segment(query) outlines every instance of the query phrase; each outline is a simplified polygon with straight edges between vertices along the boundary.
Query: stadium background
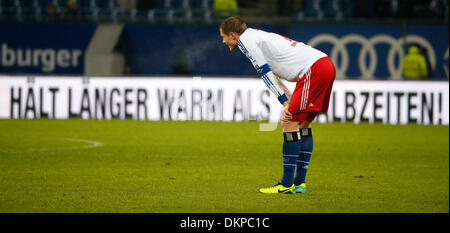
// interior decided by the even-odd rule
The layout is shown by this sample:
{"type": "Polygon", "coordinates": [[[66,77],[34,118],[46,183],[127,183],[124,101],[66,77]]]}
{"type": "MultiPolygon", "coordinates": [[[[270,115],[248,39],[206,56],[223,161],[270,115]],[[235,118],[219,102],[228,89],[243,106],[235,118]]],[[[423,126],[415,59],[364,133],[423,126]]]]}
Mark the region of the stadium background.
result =
{"type": "MultiPolygon", "coordinates": [[[[326,134],[327,127],[333,128],[335,133],[344,130],[394,131],[403,127],[412,127],[411,131],[439,132],[434,143],[438,159],[432,167],[436,172],[432,177],[442,177],[435,183],[437,199],[431,198],[432,205],[422,208],[418,200],[414,199],[415,207],[390,205],[384,210],[376,205],[366,208],[360,206],[296,210],[306,212],[448,212],[448,143],[449,96],[448,91],[449,39],[448,32],[449,0],[253,0],[223,1],[237,3],[229,9],[217,9],[213,0],[76,0],[0,0],[0,116],[3,128],[0,152],[5,160],[0,201],[0,212],[218,212],[277,212],[257,205],[239,208],[225,207],[215,209],[205,204],[198,207],[182,208],[163,202],[166,208],[153,204],[159,200],[151,200],[152,206],[127,206],[106,208],[99,202],[91,206],[77,199],[66,209],[58,202],[49,209],[38,196],[22,203],[14,196],[25,193],[14,184],[5,180],[12,178],[8,166],[16,165],[26,174],[27,166],[22,166],[15,156],[20,152],[32,157],[60,153],[73,161],[75,154],[91,150],[94,162],[87,158],[85,163],[96,162],[98,150],[115,143],[106,132],[117,134],[114,129],[134,139],[133,133],[120,127],[130,127],[142,139],[129,144],[149,153],[136,160],[145,163],[154,151],[158,151],[152,161],[159,163],[165,161],[160,169],[150,168],[155,173],[167,174],[172,159],[169,152],[158,152],[169,145],[149,142],[151,149],[143,139],[161,141],[145,134],[171,138],[158,130],[186,130],[198,145],[187,145],[190,152],[178,147],[173,156],[187,152],[185,168],[205,154],[214,153],[218,150],[228,155],[220,145],[205,147],[202,140],[196,140],[196,135],[211,133],[196,121],[229,133],[213,136],[231,138],[244,136],[226,130],[227,127],[257,131],[268,131],[275,136],[280,129],[263,123],[278,121],[281,109],[262,83],[257,80],[255,70],[245,56],[238,51],[230,52],[221,42],[218,30],[220,20],[230,15],[238,15],[244,18],[249,26],[273,32],[307,43],[324,51],[335,61],[337,68],[337,79],[332,98],[330,114],[319,116],[319,130],[326,134]],[[404,80],[401,62],[412,44],[420,45],[431,70],[429,76],[418,80],[404,80]],[[121,119],[129,125],[109,125],[105,122],[77,121],[81,119],[121,119]],[[97,137],[89,132],[91,128],[104,131],[97,137]],[[77,10],[68,11],[69,2],[76,2],[77,10]],[[222,121],[232,121],[225,127],[222,121]],[[138,127],[153,131],[142,132],[138,127]],[[36,119],[30,122],[21,118],[36,119]],[[68,121],[51,121],[55,118],[68,121]]],[[[38,180],[35,187],[28,192],[43,195],[39,190],[46,181],[38,180]]],[[[131,157],[123,150],[131,148],[119,143],[118,153],[124,151],[126,163],[131,157]]],[[[276,154],[272,155],[273,171],[279,172],[276,154]]],[[[18,173],[13,180],[32,179],[29,175],[18,173]]],[[[238,156],[241,151],[252,152],[239,146],[231,151],[238,156]]],[[[375,176],[358,174],[350,177],[370,179],[375,176]]],[[[225,167],[235,166],[236,160],[225,160],[225,167]]],[[[380,148],[366,151],[376,157],[380,148]]],[[[95,183],[82,186],[101,190],[95,183]]],[[[407,164],[404,154],[396,162],[407,164]]],[[[175,175],[169,175],[169,183],[179,178],[175,175]]],[[[253,144],[245,139],[243,143],[254,149],[253,144]]],[[[405,137],[401,143],[410,144],[411,140],[405,137]]],[[[389,141],[384,132],[377,136],[389,141]]],[[[118,156],[109,149],[106,154],[118,156]]],[[[56,162],[63,167],[68,165],[56,162]]]]}

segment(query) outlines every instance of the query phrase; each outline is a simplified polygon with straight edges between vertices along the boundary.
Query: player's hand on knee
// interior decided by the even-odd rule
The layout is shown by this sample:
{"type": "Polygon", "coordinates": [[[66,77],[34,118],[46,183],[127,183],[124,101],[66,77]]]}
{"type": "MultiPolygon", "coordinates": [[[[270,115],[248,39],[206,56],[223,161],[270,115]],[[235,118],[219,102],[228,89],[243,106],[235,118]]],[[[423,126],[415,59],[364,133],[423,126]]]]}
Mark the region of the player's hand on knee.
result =
{"type": "Polygon", "coordinates": [[[284,110],[283,108],[282,116],[281,120],[284,122],[286,122],[290,120],[291,118],[292,120],[292,115],[289,111],[289,105],[285,105],[284,110]]]}

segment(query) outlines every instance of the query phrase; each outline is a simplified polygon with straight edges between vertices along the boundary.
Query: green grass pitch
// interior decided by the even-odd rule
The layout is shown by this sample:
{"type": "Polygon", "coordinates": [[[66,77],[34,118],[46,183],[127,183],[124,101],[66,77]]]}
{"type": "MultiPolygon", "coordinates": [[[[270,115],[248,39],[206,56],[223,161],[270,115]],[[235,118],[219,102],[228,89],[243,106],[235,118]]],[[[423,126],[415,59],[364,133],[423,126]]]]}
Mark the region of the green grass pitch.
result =
{"type": "Polygon", "coordinates": [[[308,190],[307,194],[283,195],[259,194],[259,188],[274,185],[282,177],[282,158],[281,154],[282,136],[280,127],[274,131],[259,131],[259,122],[193,122],[113,120],[0,120],[0,212],[96,212],[206,213],[348,213],[374,213],[449,212],[449,126],[398,125],[335,123],[313,125],[314,149],[307,177],[308,190]]]}

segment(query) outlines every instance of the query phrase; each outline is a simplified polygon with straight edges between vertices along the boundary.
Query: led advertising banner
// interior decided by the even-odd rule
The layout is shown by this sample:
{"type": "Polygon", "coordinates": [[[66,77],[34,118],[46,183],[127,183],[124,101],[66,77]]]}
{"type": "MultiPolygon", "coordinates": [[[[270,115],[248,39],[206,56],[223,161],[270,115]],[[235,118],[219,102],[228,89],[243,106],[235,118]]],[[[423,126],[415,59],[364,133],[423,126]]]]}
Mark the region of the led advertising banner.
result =
{"type": "MultiPolygon", "coordinates": [[[[174,120],[237,121],[246,121],[250,120],[278,122],[283,108],[261,80],[249,78],[139,78],[91,77],[12,77],[0,76],[0,118],[25,118],[29,119],[40,118],[63,119],[71,118],[94,119],[174,120]]],[[[318,115],[316,122],[360,122],[398,124],[414,123],[423,124],[449,124],[449,95],[448,82],[444,81],[421,82],[417,81],[365,81],[335,80],[328,113],[318,115]]],[[[295,83],[284,82],[291,91],[295,87],[295,83]]]]}

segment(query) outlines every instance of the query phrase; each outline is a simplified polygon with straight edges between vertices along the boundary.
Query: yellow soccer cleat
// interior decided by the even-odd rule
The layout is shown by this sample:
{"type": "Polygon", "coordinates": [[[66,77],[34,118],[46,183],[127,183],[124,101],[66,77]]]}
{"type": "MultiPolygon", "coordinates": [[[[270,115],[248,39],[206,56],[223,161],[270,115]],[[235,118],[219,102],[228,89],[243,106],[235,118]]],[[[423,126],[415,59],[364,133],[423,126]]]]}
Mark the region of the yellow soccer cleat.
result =
{"type": "Polygon", "coordinates": [[[286,194],[290,194],[294,193],[295,187],[294,183],[291,187],[284,187],[281,183],[277,183],[277,184],[271,187],[267,188],[261,188],[260,191],[262,193],[271,194],[275,193],[286,194]]]}

